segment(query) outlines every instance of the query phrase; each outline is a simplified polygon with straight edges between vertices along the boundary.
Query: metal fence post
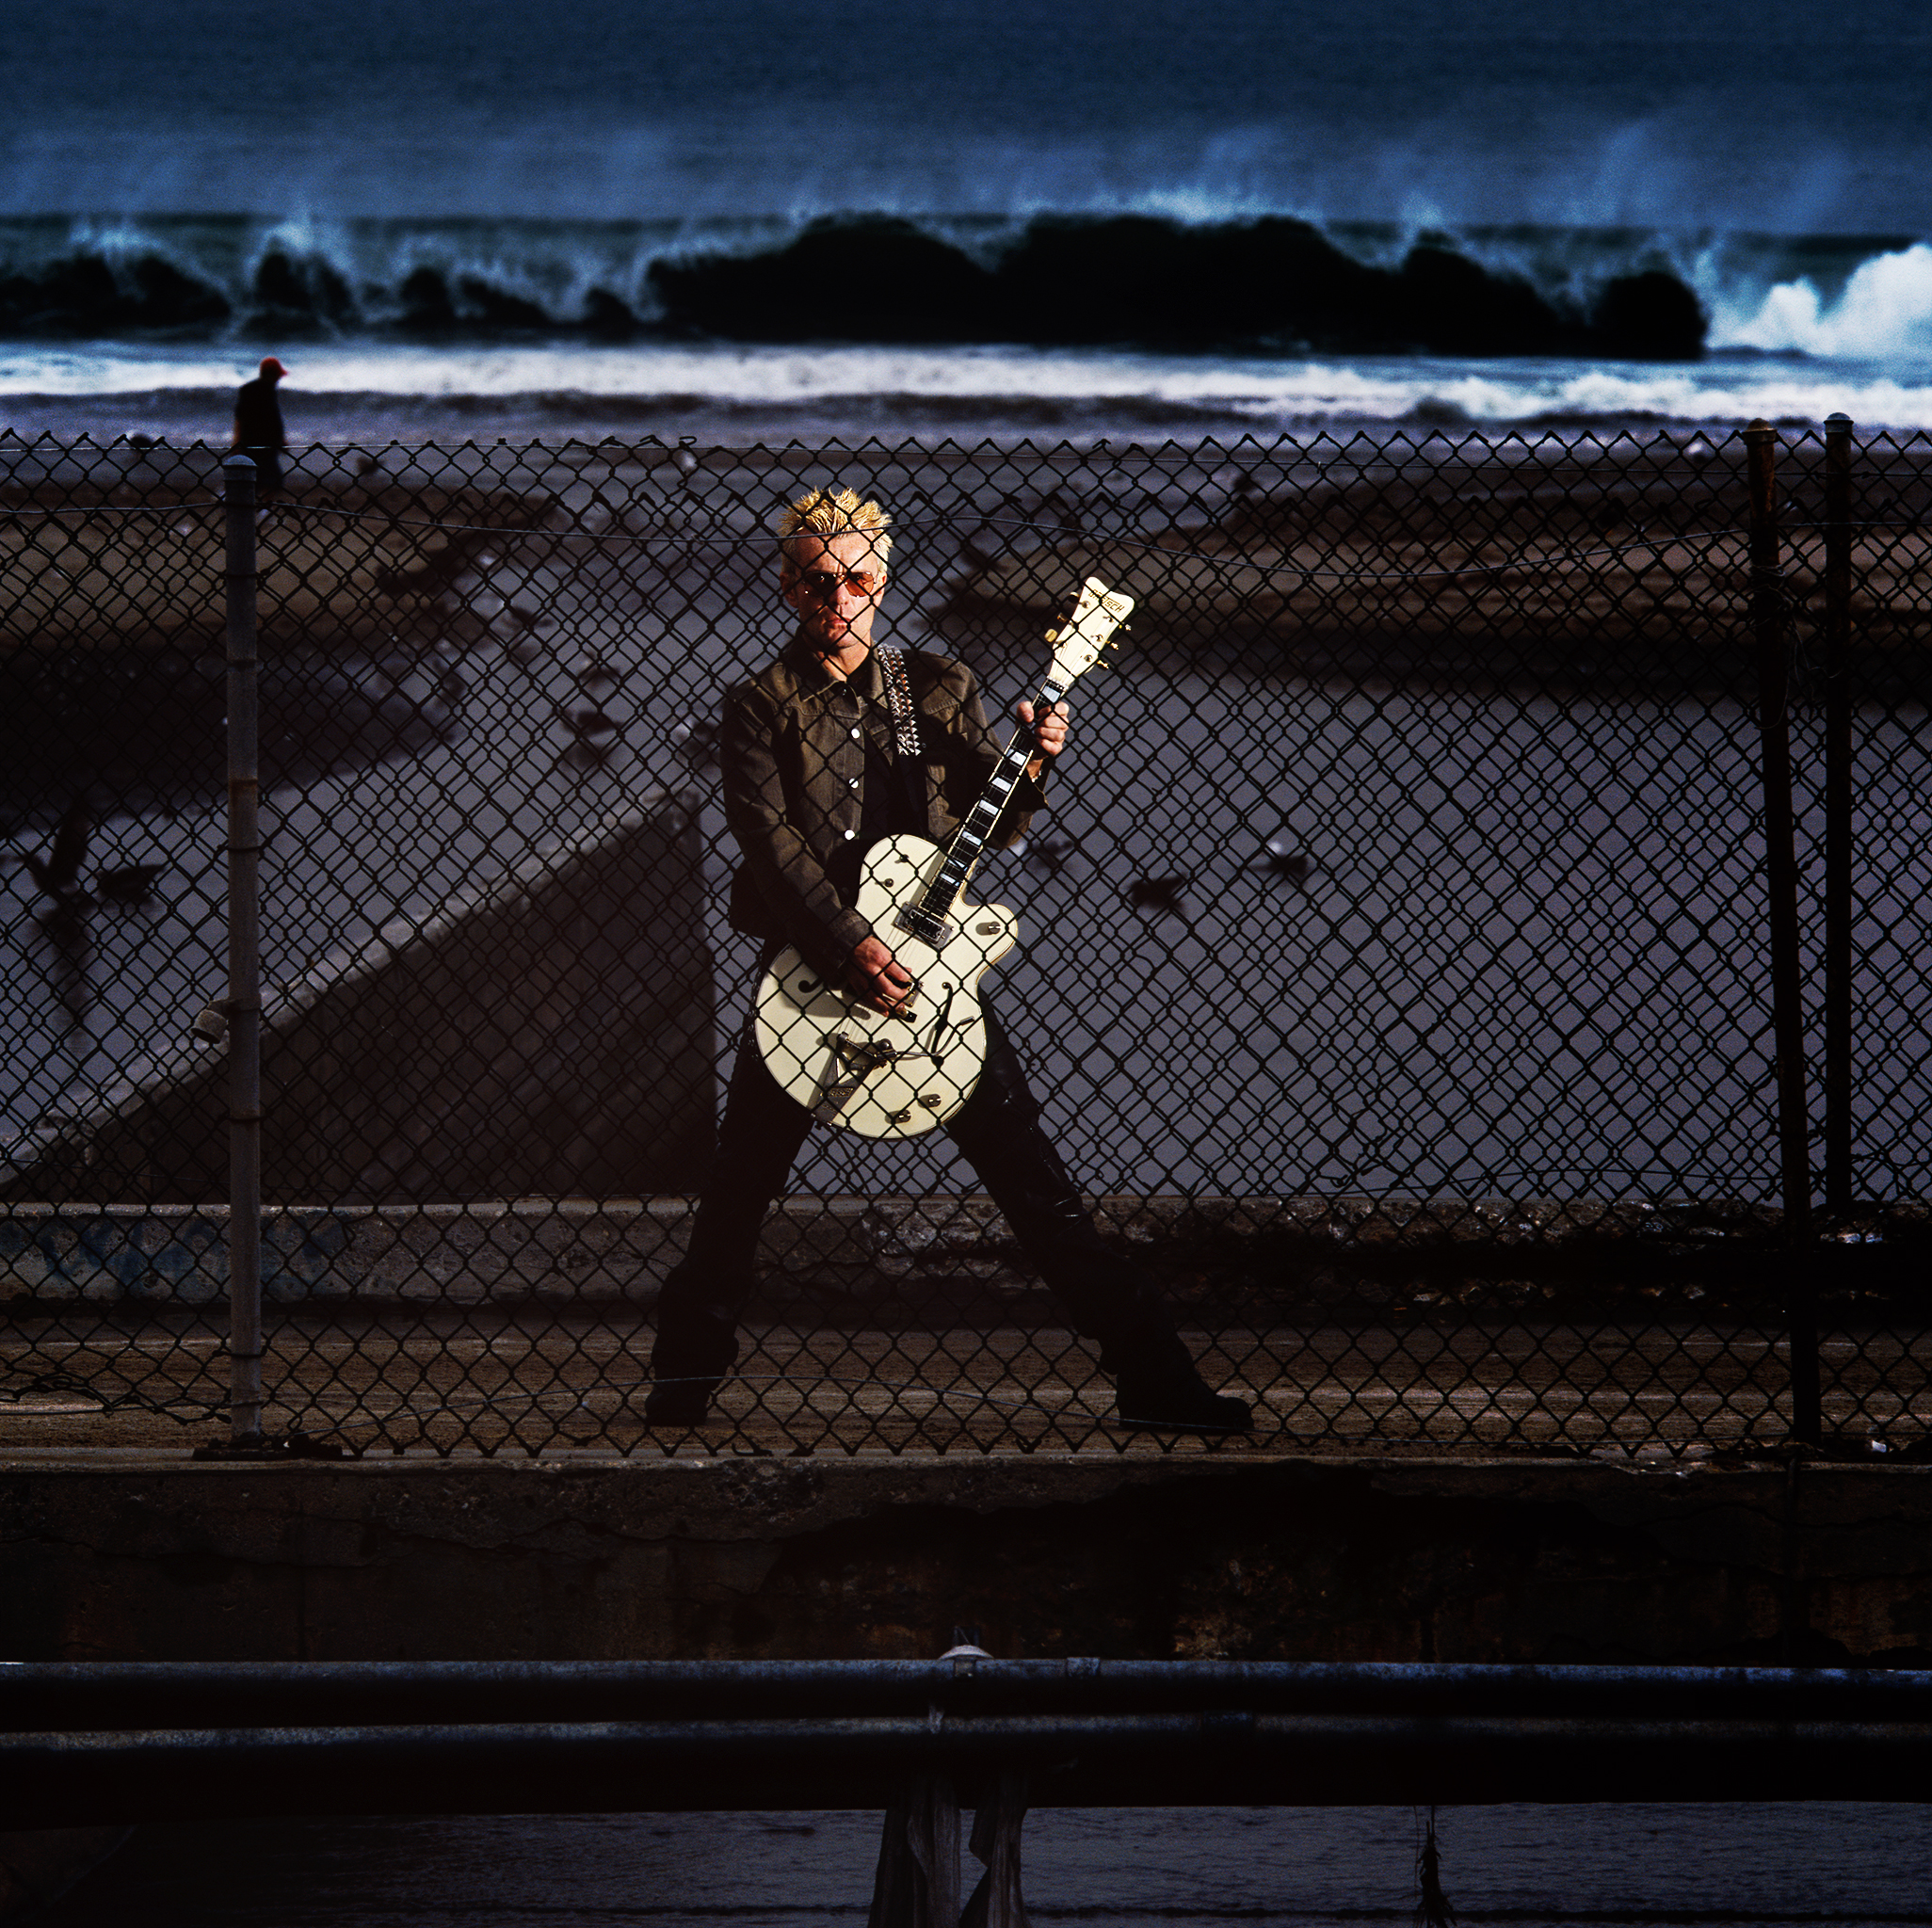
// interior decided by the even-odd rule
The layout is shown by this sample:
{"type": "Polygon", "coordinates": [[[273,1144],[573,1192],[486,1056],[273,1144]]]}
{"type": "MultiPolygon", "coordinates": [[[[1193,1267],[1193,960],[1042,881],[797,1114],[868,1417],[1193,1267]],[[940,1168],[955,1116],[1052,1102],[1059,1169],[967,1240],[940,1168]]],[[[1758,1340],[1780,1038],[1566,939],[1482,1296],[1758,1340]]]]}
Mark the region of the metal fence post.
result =
{"type": "Polygon", "coordinates": [[[1815,1296],[1810,1263],[1811,1187],[1797,912],[1797,879],[1787,699],[1789,673],[1785,646],[1784,597],[1776,467],[1777,434],[1768,423],[1758,419],[1747,428],[1750,509],[1751,616],[1756,637],[1757,681],[1780,1154],[1794,1433],[1799,1440],[1819,1443],[1822,1422],[1815,1296]]]}
{"type": "Polygon", "coordinates": [[[1852,1049],[1853,795],[1850,651],[1852,564],[1851,491],[1854,424],[1842,412],[1827,418],[1826,442],[1826,622],[1824,676],[1826,740],[1825,849],[1825,1199],[1828,1212],[1847,1214],[1853,1207],[1852,1049]]]}
{"type": "Polygon", "coordinates": [[[231,1444],[254,1448],[262,1443],[261,1118],[258,752],[257,563],[255,530],[256,469],[248,458],[237,455],[225,460],[228,799],[230,1162],[231,1444]]]}

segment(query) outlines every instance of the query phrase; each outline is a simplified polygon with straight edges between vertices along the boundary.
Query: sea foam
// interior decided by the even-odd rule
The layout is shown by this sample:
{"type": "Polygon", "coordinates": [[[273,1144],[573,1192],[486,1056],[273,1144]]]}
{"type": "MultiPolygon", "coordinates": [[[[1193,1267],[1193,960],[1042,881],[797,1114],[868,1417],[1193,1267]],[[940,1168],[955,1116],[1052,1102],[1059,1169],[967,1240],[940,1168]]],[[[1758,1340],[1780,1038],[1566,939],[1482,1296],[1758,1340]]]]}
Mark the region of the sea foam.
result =
{"type": "Polygon", "coordinates": [[[1766,292],[1755,313],[1722,323],[1714,333],[1714,344],[1843,359],[1881,362],[1902,357],[1932,357],[1932,247],[1920,242],[1902,250],[1880,254],[1859,265],[1836,298],[1828,300],[1808,277],[1778,283],[1766,292]]]}
{"type": "MultiPolygon", "coordinates": [[[[412,433],[473,434],[490,418],[540,435],[547,421],[767,434],[792,421],[821,432],[861,421],[870,428],[947,426],[950,431],[1100,434],[1267,433],[1326,424],[1412,422],[1441,427],[1640,422],[1737,426],[1757,417],[1814,423],[1842,410],[1865,426],[1932,429],[1932,378],[1903,380],[1858,365],[1764,356],[1664,366],[1544,360],[1473,363],[1439,358],[1221,358],[1018,348],[724,347],[691,344],[430,345],[362,341],[310,345],[287,355],[286,411],[298,436],[357,433],[408,407],[412,433]]],[[[252,369],[247,355],[166,345],[94,344],[0,353],[0,397],[15,428],[56,417],[56,401],[96,405],[92,421],[137,426],[143,408],[194,409],[218,429],[233,385],[252,369]]]]}

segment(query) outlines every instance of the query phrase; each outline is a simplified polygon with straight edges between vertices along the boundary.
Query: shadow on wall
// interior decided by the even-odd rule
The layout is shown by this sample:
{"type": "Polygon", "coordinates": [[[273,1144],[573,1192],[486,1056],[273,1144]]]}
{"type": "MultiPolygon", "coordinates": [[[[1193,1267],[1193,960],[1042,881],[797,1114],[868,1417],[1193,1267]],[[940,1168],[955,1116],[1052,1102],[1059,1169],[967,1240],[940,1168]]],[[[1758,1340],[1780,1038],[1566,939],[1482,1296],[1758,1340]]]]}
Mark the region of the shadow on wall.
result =
{"type": "MultiPolygon", "coordinates": [[[[495,885],[459,895],[427,916],[393,923],[361,951],[330,959],[269,1004],[264,1018],[264,1198],[268,1204],[420,1203],[539,1196],[588,1198],[694,1190],[715,1137],[715,998],[695,810],[687,797],[661,792],[527,862],[495,885]]],[[[117,1105],[70,1125],[0,1197],[154,1204],[218,1202],[229,1195],[226,1057],[204,1048],[155,1068],[117,1105]]]]}

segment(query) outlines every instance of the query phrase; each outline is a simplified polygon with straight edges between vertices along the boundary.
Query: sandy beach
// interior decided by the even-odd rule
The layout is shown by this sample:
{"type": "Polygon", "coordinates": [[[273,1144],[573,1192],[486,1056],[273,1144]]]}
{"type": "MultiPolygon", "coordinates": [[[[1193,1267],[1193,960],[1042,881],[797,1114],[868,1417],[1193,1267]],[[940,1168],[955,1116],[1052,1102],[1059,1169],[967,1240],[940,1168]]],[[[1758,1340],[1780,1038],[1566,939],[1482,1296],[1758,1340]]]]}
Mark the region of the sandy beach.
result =
{"type": "MultiPolygon", "coordinates": [[[[1050,621],[1069,582],[1095,574],[1136,596],[1138,648],[1179,665],[1228,657],[1291,675],[1652,693],[1748,689],[1747,509],[1742,442],[1677,432],[1481,437],[1403,430],[1258,442],[970,455],[942,447],[888,465],[905,474],[922,548],[943,562],[956,620],[1033,634],[1050,621]]],[[[684,453],[695,488],[663,443],[607,437],[589,442],[298,450],[290,499],[327,513],[278,518],[264,527],[264,633],[323,651],[465,637],[452,585],[498,531],[571,533],[574,484],[598,536],[619,527],[641,539],[629,567],[674,570],[686,539],[742,540],[761,475],[777,497],[792,475],[844,460],[837,446],[684,453]],[[667,521],[676,523],[673,554],[647,554],[667,521]]],[[[219,571],[218,450],[130,446],[0,449],[0,506],[30,512],[0,521],[0,646],[190,649],[215,640],[196,588],[219,571]]],[[[1852,549],[1854,672],[1868,698],[1932,692],[1917,523],[1932,504],[1924,468],[1878,449],[1860,456],[1860,530],[1852,549]]],[[[1822,449],[1811,437],[1785,451],[1786,592],[1801,628],[1815,637],[1824,603],[1822,449]]]]}

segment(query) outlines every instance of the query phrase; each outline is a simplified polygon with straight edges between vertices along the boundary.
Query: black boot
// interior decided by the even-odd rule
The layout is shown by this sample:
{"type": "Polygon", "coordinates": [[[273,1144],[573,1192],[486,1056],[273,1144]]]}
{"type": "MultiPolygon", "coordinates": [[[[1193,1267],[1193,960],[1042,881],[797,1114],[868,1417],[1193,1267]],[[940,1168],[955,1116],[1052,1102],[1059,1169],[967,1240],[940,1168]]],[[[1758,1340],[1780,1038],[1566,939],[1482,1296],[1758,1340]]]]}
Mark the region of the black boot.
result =
{"type": "Polygon", "coordinates": [[[647,1425],[689,1428],[702,1424],[708,1417],[711,1399],[738,1357],[735,1316],[727,1306],[700,1301],[689,1290],[680,1291],[675,1277],[667,1284],[658,1305],[657,1333],[650,1363],[653,1383],[643,1408],[647,1425]]]}
{"type": "Polygon", "coordinates": [[[1103,1348],[1103,1364],[1117,1375],[1116,1409],[1119,1424],[1135,1429],[1208,1434],[1247,1433],[1253,1428],[1251,1406],[1237,1396],[1215,1393],[1202,1380],[1192,1356],[1164,1318],[1145,1325],[1103,1348]]]}

